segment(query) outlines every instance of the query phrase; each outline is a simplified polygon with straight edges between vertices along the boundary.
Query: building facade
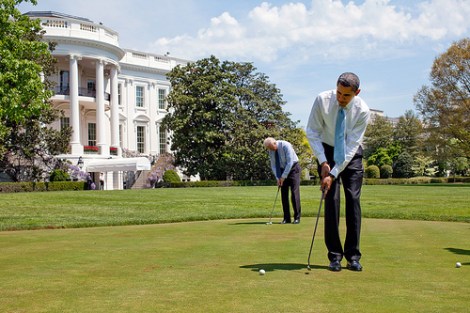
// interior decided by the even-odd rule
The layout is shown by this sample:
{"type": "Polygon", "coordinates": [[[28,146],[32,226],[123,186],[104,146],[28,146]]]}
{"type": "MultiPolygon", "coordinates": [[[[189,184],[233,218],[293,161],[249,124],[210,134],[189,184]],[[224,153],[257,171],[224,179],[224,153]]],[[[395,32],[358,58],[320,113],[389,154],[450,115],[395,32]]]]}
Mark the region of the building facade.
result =
{"type": "Polygon", "coordinates": [[[52,126],[57,129],[68,126],[72,128],[69,154],[56,156],[81,166],[83,171],[90,172],[94,180],[99,184],[99,176],[104,177],[104,189],[124,189],[131,181],[129,173],[133,178],[144,170],[150,170],[150,161],[162,153],[170,151],[167,131],[161,127],[161,122],[167,111],[166,97],[172,88],[165,75],[175,66],[186,65],[188,61],[167,56],[123,49],[119,45],[118,32],[84,18],[48,11],[26,13],[30,18],[41,19],[41,25],[45,31],[44,40],[57,43],[52,55],[57,59],[57,71],[54,77],[48,78],[55,83],[54,94],[51,100],[54,107],[64,112],[64,116],[52,126]]]}

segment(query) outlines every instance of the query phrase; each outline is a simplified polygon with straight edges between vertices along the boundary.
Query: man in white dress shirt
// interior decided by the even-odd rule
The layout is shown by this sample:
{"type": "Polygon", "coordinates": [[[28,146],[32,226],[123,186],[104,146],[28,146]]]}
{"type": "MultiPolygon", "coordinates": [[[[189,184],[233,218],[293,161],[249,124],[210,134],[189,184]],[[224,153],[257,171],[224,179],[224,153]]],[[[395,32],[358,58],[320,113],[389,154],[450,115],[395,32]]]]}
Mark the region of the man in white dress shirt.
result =
{"type": "Polygon", "coordinates": [[[362,143],[370,115],[370,111],[366,103],[358,96],[360,83],[359,78],[353,73],[347,72],[340,75],[337,81],[336,89],[323,92],[318,95],[313,104],[306,129],[308,140],[313,151],[318,160],[321,179],[321,189],[325,194],[325,243],[328,250],[328,256],[330,263],[328,269],[332,271],[340,271],[343,257],[347,259],[347,268],[354,271],[361,271],[362,267],[359,261],[361,257],[360,247],[361,213],[360,197],[364,170],[362,162],[362,143]],[[340,207],[340,180],[345,193],[346,211],[346,237],[343,248],[339,233],[340,207]]]}

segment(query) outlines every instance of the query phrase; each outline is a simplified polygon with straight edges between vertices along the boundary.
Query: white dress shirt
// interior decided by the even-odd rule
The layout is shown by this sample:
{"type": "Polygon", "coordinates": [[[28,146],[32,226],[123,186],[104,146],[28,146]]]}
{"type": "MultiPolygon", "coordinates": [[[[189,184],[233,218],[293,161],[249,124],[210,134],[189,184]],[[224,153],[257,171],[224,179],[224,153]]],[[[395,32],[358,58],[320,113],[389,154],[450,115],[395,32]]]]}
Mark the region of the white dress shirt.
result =
{"type": "Polygon", "coordinates": [[[280,161],[280,167],[282,172],[281,177],[277,177],[276,170],[275,155],[275,151],[268,150],[269,154],[271,165],[272,170],[277,179],[282,178],[286,179],[288,176],[294,164],[299,160],[292,146],[289,142],[282,140],[277,140],[277,150],[279,155],[280,161]]]}
{"type": "MultiPolygon", "coordinates": [[[[315,100],[313,104],[307,125],[306,132],[309,143],[320,164],[327,161],[322,143],[326,143],[334,148],[336,119],[340,107],[336,98],[336,90],[331,90],[320,93],[315,100]]],[[[362,143],[370,115],[370,110],[366,103],[359,97],[355,96],[351,102],[345,108],[346,117],[345,138],[346,143],[345,154],[345,161],[341,164],[336,164],[329,173],[336,177],[344,170],[356,153],[359,147],[362,143]]]]}

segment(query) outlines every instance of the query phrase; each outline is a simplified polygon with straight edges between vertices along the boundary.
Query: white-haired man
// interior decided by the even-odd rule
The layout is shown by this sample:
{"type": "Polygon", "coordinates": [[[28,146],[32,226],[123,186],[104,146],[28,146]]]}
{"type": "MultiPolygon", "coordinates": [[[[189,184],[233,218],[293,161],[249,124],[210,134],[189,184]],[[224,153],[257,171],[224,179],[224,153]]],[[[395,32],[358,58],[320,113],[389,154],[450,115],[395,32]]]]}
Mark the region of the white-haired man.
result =
{"type": "Polygon", "coordinates": [[[299,224],[301,216],[300,191],[300,178],[301,170],[298,161],[299,160],[291,144],[287,141],[281,140],[277,140],[271,137],[269,137],[264,140],[264,145],[269,153],[272,170],[277,180],[277,184],[281,191],[281,195],[284,217],[282,223],[283,224],[291,223],[291,218],[289,202],[289,187],[291,191],[291,201],[294,213],[294,219],[293,224],[299,224]]]}

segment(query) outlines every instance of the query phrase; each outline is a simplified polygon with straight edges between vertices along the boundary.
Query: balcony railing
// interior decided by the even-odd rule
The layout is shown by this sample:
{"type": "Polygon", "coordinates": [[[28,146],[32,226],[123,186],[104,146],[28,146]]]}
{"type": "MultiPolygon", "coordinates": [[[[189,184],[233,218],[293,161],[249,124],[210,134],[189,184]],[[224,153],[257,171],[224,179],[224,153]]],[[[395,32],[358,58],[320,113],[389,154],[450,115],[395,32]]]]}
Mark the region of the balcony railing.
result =
{"type": "MultiPolygon", "coordinates": [[[[96,91],[92,91],[87,89],[88,88],[78,88],[79,97],[80,96],[96,98],[96,91]]],[[[70,89],[68,88],[55,87],[53,90],[56,96],[57,95],[65,95],[70,96],[70,89]]],[[[110,94],[105,92],[104,95],[104,100],[106,101],[110,101],[110,94]]]]}

